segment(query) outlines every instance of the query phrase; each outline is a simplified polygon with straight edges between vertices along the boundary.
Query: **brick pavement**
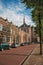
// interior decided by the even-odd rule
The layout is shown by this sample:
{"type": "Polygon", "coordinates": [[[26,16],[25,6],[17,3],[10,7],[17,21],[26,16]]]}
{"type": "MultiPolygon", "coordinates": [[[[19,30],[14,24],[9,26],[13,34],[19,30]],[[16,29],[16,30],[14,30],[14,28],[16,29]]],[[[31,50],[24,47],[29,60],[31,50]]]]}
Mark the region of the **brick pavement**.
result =
{"type": "Polygon", "coordinates": [[[21,65],[26,58],[36,46],[35,44],[30,44],[32,45],[23,46],[16,48],[15,48],[8,50],[3,51],[1,52],[0,50],[0,65],[21,65]]]}
{"type": "Polygon", "coordinates": [[[28,56],[28,58],[23,65],[43,65],[43,43],[42,46],[42,55],[40,55],[40,45],[38,44],[36,48],[34,50],[30,56],[29,58],[28,56]]]}

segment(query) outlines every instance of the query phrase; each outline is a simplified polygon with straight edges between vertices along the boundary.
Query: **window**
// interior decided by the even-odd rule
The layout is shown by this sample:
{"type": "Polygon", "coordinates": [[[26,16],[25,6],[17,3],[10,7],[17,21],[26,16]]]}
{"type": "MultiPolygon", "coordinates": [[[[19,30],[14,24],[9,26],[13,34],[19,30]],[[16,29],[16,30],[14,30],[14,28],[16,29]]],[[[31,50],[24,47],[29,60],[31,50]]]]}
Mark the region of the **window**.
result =
{"type": "Polygon", "coordinates": [[[7,38],[6,36],[6,41],[9,42],[10,40],[10,36],[8,36],[7,38]]]}
{"type": "Polygon", "coordinates": [[[6,28],[6,31],[9,32],[10,32],[10,28],[6,28]]]}
{"type": "Polygon", "coordinates": [[[0,30],[1,32],[3,27],[2,24],[0,24],[0,30]]]}
{"type": "Polygon", "coordinates": [[[8,32],[10,32],[10,28],[3,26],[3,31],[8,32]]]}
{"type": "Polygon", "coordinates": [[[3,31],[6,31],[6,27],[4,25],[3,27],[3,31]]]}

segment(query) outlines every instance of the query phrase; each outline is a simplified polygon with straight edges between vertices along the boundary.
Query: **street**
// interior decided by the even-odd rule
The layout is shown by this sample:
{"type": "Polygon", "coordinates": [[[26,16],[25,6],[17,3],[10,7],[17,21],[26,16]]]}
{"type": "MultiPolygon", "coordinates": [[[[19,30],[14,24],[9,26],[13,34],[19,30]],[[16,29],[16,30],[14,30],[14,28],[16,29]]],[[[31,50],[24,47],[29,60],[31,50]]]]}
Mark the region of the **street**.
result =
{"type": "Polygon", "coordinates": [[[9,50],[0,51],[0,65],[21,65],[23,63],[27,56],[29,56],[32,51],[33,51],[37,44],[29,44],[31,45],[21,46],[17,48],[13,48],[9,50]]]}

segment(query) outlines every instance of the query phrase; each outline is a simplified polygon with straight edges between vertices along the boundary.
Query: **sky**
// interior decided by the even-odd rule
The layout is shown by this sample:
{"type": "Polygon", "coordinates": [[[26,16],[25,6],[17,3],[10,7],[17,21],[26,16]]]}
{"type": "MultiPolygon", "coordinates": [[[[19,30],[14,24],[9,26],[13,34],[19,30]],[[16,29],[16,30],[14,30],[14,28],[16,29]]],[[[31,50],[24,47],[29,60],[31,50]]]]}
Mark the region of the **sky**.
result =
{"type": "Polygon", "coordinates": [[[26,24],[30,25],[34,25],[34,23],[32,21],[31,13],[31,9],[27,9],[23,3],[22,4],[20,0],[0,0],[0,17],[3,17],[5,20],[7,18],[9,22],[11,22],[15,25],[19,26],[23,24],[23,19],[25,15],[25,20],[26,24]]]}

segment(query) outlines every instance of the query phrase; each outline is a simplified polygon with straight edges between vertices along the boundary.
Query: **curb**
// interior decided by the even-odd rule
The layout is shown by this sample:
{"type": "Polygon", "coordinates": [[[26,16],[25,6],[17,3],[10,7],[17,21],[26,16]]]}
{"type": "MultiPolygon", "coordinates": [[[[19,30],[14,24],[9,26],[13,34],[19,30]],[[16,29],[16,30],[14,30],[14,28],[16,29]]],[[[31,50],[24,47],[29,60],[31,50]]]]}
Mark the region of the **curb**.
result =
{"type": "MultiPolygon", "coordinates": [[[[28,57],[30,57],[32,53],[34,50],[34,48],[30,53],[21,64],[22,65],[23,65],[25,61],[26,61],[28,57]]],[[[35,48],[36,48],[36,47],[35,46],[35,48]]]]}

